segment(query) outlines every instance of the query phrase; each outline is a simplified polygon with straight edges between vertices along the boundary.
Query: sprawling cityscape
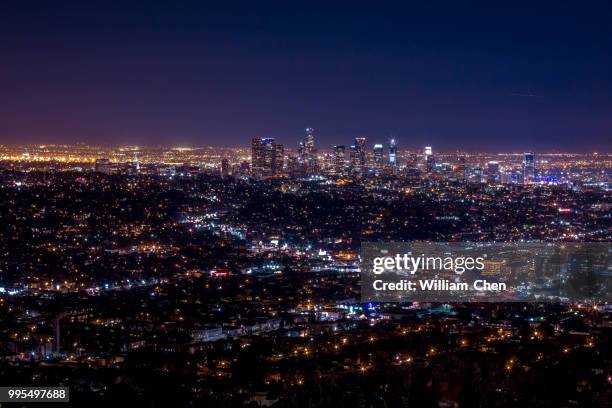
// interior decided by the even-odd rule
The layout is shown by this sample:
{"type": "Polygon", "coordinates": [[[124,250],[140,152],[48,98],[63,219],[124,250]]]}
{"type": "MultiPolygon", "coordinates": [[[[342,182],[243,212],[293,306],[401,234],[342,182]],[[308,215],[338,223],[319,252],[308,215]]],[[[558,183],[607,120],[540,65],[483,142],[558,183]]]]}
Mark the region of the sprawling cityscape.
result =
{"type": "Polygon", "coordinates": [[[612,395],[612,1],[316,1],[227,1],[1,0],[0,11],[0,407],[301,408],[611,408],[612,395]]]}
{"type": "Polygon", "coordinates": [[[82,145],[5,145],[0,148],[0,320],[1,377],[18,386],[62,385],[71,389],[71,404],[102,406],[126,401],[141,406],[403,406],[608,406],[612,393],[612,308],[605,304],[516,303],[361,303],[359,289],[359,247],[364,241],[608,242],[612,232],[611,207],[612,153],[581,154],[436,152],[432,146],[404,150],[399,138],[372,144],[364,137],[356,137],[353,144],[319,148],[314,130],[308,127],[296,149],[289,149],[271,138],[252,138],[250,148],[101,147],[82,145]]]}

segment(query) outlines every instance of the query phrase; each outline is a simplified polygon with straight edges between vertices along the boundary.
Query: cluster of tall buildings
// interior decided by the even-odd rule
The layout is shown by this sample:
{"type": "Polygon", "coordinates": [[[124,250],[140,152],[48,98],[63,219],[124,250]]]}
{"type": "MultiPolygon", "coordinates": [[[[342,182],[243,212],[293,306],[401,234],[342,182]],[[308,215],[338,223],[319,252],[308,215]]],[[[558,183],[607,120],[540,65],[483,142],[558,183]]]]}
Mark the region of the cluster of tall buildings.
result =
{"type": "MultiPolygon", "coordinates": [[[[391,137],[386,147],[381,143],[374,144],[372,150],[367,150],[365,137],[356,137],[352,145],[335,145],[330,152],[319,156],[315,144],[314,128],[305,128],[305,138],[298,145],[296,152],[285,157],[285,149],[272,138],[253,138],[251,146],[251,175],[258,177],[269,177],[283,175],[298,177],[323,173],[327,174],[360,176],[365,175],[397,174],[399,168],[397,140],[391,137]]],[[[464,157],[460,157],[459,162],[453,165],[443,162],[438,163],[431,146],[424,146],[421,154],[408,155],[402,167],[407,175],[417,177],[422,173],[434,175],[451,171],[462,179],[474,180],[491,183],[516,183],[527,184],[537,181],[534,154],[529,152],[523,154],[522,169],[510,169],[501,167],[498,161],[489,161],[483,166],[468,166],[464,157]]]]}
{"type": "Polygon", "coordinates": [[[264,177],[268,177],[278,175],[282,173],[284,168],[284,145],[277,143],[274,138],[253,138],[251,144],[252,155],[251,166],[253,175],[264,177]]]}
{"type": "MultiPolygon", "coordinates": [[[[364,176],[395,175],[416,181],[425,178],[443,178],[492,184],[511,184],[556,183],[556,178],[544,172],[537,173],[535,155],[531,152],[523,153],[520,163],[515,157],[508,161],[508,156],[480,155],[470,157],[463,153],[435,155],[431,146],[427,146],[415,152],[403,151],[401,155],[401,167],[397,139],[391,138],[386,145],[377,142],[368,149],[365,137],[356,137],[351,145],[336,145],[321,152],[316,149],[314,129],[307,127],[303,140],[298,143],[297,149],[286,150],[284,145],[279,143],[273,138],[251,138],[251,161],[245,160],[244,150],[228,158],[226,152],[216,153],[215,159],[220,160],[216,166],[210,166],[208,156],[195,156],[195,164],[188,157],[181,168],[181,172],[202,172],[217,171],[223,176],[250,176],[256,178],[264,178],[286,176],[299,178],[317,175],[352,176],[364,176]]],[[[127,174],[154,173],[171,176],[177,173],[176,165],[172,163],[167,165],[147,165],[143,168],[135,153],[131,160],[126,161],[96,158],[93,169],[98,173],[111,174],[123,173],[127,174]]]]}
{"type": "Polygon", "coordinates": [[[378,143],[373,146],[370,165],[368,165],[368,154],[366,146],[366,137],[356,137],[352,146],[348,147],[348,158],[347,155],[347,149],[345,145],[335,145],[333,151],[334,174],[344,174],[363,175],[370,171],[378,173],[387,168],[397,167],[397,145],[395,139],[390,139],[389,146],[388,160],[385,160],[384,148],[383,144],[378,143]]]}
{"type": "MultiPolygon", "coordinates": [[[[296,154],[288,156],[285,162],[283,145],[276,143],[273,138],[253,138],[251,144],[252,166],[252,174],[257,177],[265,177],[274,176],[287,173],[292,176],[306,176],[320,173],[322,169],[315,144],[314,128],[306,128],[304,140],[299,143],[296,154]]],[[[340,145],[333,146],[330,159],[332,163],[326,163],[325,172],[341,175],[362,175],[373,171],[377,173],[387,169],[394,171],[398,168],[397,151],[397,143],[395,139],[389,140],[388,153],[385,157],[384,144],[375,144],[371,153],[367,151],[366,137],[356,137],[352,146],[340,145]]]]}
{"type": "Polygon", "coordinates": [[[465,179],[473,179],[490,184],[530,184],[539,180],[536,176],[535,155],[530,152],[525,152],[523,156],[521,168],[512,167],[514,168],[502,167],[498,161],[488,161],[485,167],[480,167],[466,168],[465,179]]]}

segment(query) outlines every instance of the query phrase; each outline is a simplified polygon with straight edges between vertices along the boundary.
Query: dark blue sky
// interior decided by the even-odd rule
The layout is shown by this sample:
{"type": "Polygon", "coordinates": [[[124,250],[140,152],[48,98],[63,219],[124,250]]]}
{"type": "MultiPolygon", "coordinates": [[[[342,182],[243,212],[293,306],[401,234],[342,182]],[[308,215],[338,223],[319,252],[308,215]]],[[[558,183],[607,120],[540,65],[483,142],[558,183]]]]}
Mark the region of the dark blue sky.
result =
{"type": "Polygon", "coordinates": [[[307,126],[316,128],[318,145],[349,144],[354,136],[365,135],[370,142],[383,141],[393,134],[404,148],[431,144],[438,149],[564,151],[612,150],[612,3],[608,1],[577,1],[481,2],[452,1],[386,2],[282,1],[211,2],[43,1],[3,0],[0,4],[0,142],[190,143],[196,145],[247,145],[251,136],[271,136],[293,146],[307,126]]]}

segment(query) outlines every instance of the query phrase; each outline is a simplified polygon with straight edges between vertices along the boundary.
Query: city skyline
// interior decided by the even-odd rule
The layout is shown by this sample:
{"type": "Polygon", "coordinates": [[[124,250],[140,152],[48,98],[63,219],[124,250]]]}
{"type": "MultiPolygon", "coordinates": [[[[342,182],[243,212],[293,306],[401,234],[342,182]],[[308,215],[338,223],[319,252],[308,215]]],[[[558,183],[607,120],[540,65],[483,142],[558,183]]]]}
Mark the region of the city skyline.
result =
{"type": "MultiPolygon", "coordinates": [[[[462,145],[448,146],[443,149],[432,143],[418,143],[411,139],[403,139],[393,135],[378,138],[359,135],[340,139],[330,144],[317,144],[317,150],[321,152],[332,152],[337,146],[348,145],[357,138],[365,138],[365,147],[371,151],[376,145],[382,144],[387,149],[392,141],[397,152],[420,152],[426,147],[433,147],[438,153],[447,154],[463,153],[468,154],[494,154],[521,155],[528,152],[545,155],[552,154],[593,154],[608,155],[612,154],[612,150],[600,149],[579,149],[567,150],[551,147],[547,149],[536,149],[522,148],[504,149],[493,147],[493,144],[483,145],[476,149],[469,149],[462,145]]],[[[1,147],[21,148],[63,146],[68,147],[85,147],[103,149],[207,149],[219,148],[224,149],[250,149],[252,138],[273,139],[283,143],[285,149],[289,152],[298,151],[303,137],[289,138],[270,136],[251,136],[239,143],[233,144],[214,144],[190,142],[182,143],[163,143],[159,142],[141,143],[102,142],[90,143],[82,141],[47,142],[24,142],[0,143],[1,147]]]]}

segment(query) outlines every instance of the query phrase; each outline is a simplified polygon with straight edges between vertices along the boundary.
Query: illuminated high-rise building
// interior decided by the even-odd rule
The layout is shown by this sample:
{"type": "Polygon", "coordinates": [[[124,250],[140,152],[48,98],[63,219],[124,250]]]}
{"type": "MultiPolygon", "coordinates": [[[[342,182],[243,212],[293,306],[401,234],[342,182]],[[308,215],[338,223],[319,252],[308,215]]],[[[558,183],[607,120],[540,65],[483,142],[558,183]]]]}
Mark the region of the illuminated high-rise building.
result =
{"type": "Polygon", "coordinates": [[[354,174],[361,174],[364,172],[366,163],[366,154],[365,147],[366,137],[356,137],[353,146],[351,146],[350,155],[350,162],[351,172],[354,174]]]}
{"type": "Polygon", "coordinates": [[[349,167],[351,174],[357,174],[361,173],[361,169],[359,155],[357,146],[353,145],[351,145],[349,149],[349,167]]]}
{"type": "Polygon", "coordinates": [[[284,146],[276,143],[274,138],[253,138],[251,146],[252,154],[252,172],[254,176],[259,177],[273,176],[282,172],[284,165],[284,146]]]}
{"type": "Polygon", "coordinates": [[[424,149],[424,158],[426,171],[432,171],[435,166],[435,160],[431,146],[426,146],[424,149]]]}
{"type": "Polygon", "coordinates": [[[305,130],[306,136],[304,145],[306,153],[308,154],[312,154],[313,153],[315,148],[314,145],[314,129],[312,128],[306,128],[305,130]]]}
{"type": "Polygon", "coordinates": [[[382,169],[384,164],[384,149],[382,144],[375,144],[373,148],[374,167],[378,170],[382,169]]]}
{"type": "Polygon", "coordinates": [[[297,163],[293,164],[298,167],[303,167],[305,173],[314,174],[318,172],[318,168],[317,151],[315,147],[314,130],[313,128],[306,128],[305,131],[306,135],[304,141],[298,144],[298,148],[297,163]]]}
{"type": "Polygon", "coordinates": [[[272,175],[277,175],[282,173],[284,169],[284,162],[285,158],[284,151],[284,144],[274,144],[274,155],[275,159],[273,163],[272,170],[272,175]]]}
{"type": "Polygon", "coordinates": [[[262,168],[262,176],[269,176],[274,174],[274,164],[276,160],[276,155],[275,140],[272,138],[264,138],[261,143],[263,156],[261,161],[263,165],[262,168]]]}
{"type": "Polygon", "coordinates": [[[530,152],[525,152],[523,160],[523,180],[524,184],[528,184],[534,181],[535,177],[535,159],[534,154],[530,152]]]}
{"type": "Polygon", "coordinates": [[[334,174],[344,174],[346,167],[346,149],[344,145],[336,145],[333,149],[333,158],[334,174]]]}
{"type": "Polygon", "coordinates": [[[252,138],[251,149],[251,168],[254,175],[262,173],[264,168],[264,150],[262,142],[262,138],[252,138]]]}
{"type": "Polygon", "coordinates": [[[396,141],[395,139],[391,139],[389,143],[389,164],[393,167],[397,167],[398,164],[397,159],[397,146],[396,141]]]}

